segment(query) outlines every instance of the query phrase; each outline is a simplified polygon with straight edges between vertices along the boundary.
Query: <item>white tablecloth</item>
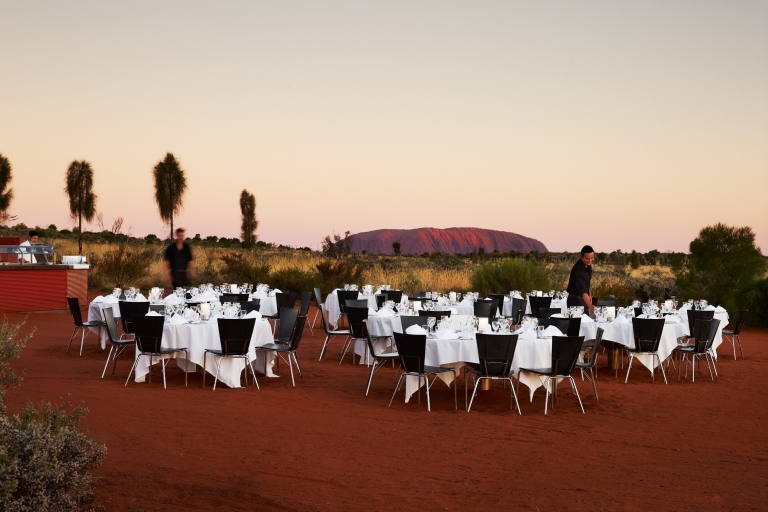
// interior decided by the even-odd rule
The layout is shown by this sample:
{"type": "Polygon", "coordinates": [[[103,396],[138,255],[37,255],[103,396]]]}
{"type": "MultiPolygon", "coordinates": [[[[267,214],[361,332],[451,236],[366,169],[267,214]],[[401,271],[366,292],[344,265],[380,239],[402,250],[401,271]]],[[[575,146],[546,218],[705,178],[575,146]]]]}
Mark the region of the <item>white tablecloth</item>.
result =
{"type": "MultiPolygon", "coordinates": [[[[88,315],[88,322],[99,321],[103,322],[105,319],[102,310],[107,307],[111,307],[116,323],[119,321],[120,317],[119,300],[113,296],[108,296],[104,298],[100,297],[101,301],[97,301],[97,298],[89,304],[88,315]]],[[[108,338],[108,333],[106,327],[102,326],[103,327],[90,328],[90,330],[98,335],[100,339],[100,343],[102,350],[106,348],[106,342],[108,338]]]]}
{"type": "MultiPolygon", "coordinates": [[[[338,325],[338,321],[340,316],[340,308],[337,293],[336,293],[338,289],[335,289],[326,297],[325,302],[326,309],[328,316],[328,320],[335,329],[338,325]]],[[[358,300],[367,299],[369,308],[376,310],[378,309],[376,302],[376,295],[363,295],[362,293],[358,293],[358,300]]],[[[407,302],[407,296],[403,293],[403,300],[407,302]]]]}
{"type": "MultiPolygon", "coordinates": [[[[177,365],[186,372],[194,372],[197,366],[204,366],[204,359],[205,349],[221,349],[217,320],[213,319],[209,322],[198,324],[183,324],[177,325],[166,323],[163,330],[163,336],[161,344],[162,348],[187,348],[188,361],[183,358],[183,352],[174,355],[177,365]]],[[[249,353],[255,371],[263,371],[265,351],[256,352],[254,347],[273,343],[272,331],[266,319],[257,320],[252,337],[249,353]]],[[[230,387],[240,387],[241,374],[245,367],[245,359],[222,359],[220,369],[219,380],[230,387]]],[[[149,370],[149,357],[141,357],[135,369],[135,382],[144,382],[149,370]]],[[[205,359],[205,371],[212,375],[216,375],[216,358],[210,353],[205,359]]],[[[267,368],[270,369],[275,356],[271,351],[267,357],[267,368]]],[[[159,362],[159,357],[153,357],[153,363],[159,362]]]]}
{"type": "MultiPolygon", "coordinates": [[[[567,299],[553,299],[550,304],[549,308],[560,308],[563,315],[567,313],[567,299]]],[[[505,308],[504,312],[505,316],[511,316],[511,302],[505,302],[505,308]]],[[[530,305],[530,300],[526,298],[526,306],[524,315],[531,315],[532,311],[530,305]]]]}
{"type": "Polygon", "coordinates": [[[434,311],[451,311],[453,315],[474,315],[474,302],[468,301],[463,301],[459,303],[454,305],[442,304],[438,304],[434,306],[434,311]]]}
{"type": "Polygon", "coordinates": [[[257,299],[260,301],[259,310],[262,316],[273,316],[277,314],[277,310],[276,299],[274,296],[268,296],[262,292],[257,292],[251,295],[251,299],[257,299]]]}
{"type": "MultiPolygon", "coordinates": [[[[727,311],[719,312],[715,310],[714,318],[720,320],[717,333],[713,341],[712,348],[712,353],[713,357],[717,358],[717,348],[722,344],[723,340],[722,332],[723,328],[727,326],[729,322],[729,316],[727,311]]],[[[687,309],[682,307],[678,312],[678,313],[686,327],[686,335],[689,335],[687,309]]]]}

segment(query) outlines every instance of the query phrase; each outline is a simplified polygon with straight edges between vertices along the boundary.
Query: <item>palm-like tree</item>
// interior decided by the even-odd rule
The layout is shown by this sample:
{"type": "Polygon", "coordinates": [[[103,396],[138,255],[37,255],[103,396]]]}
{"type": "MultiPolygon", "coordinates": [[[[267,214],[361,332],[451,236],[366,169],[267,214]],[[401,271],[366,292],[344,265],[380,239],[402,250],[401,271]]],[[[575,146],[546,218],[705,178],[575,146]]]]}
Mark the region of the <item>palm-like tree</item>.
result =
{"type": "Polygon", "coordinates": [[[84,217],[87,222],[92,221],[96,213],[96,203],[97,197],[93,190],[94,175],[93,170],[89,162],[84,161],[73,161],[69,166],[66,172],[65,182],[66,182],[65,192],[69,199],[69,203],[70,213],[73,218],[77,218],[78,222],[78,241],[79,253],[82,254],[82,222],[84,217]]]}
{"type": "Polygon", "coordinates": [[[9,217],[8,210],[13,198],[13,189],[8,187],[12,179],[11,164],[7,158],[0,154],[0,222],[5,222],[9,217]]]}
{"type": "Polygon", "coordinates": [[[153,170],[153,174],[155,185],[155,200],[158,206],[160,215],[162,220],[170,224],[170,238],[173,239],[173,217],[178,213],[182,206],[182,199],[187,186],[186,179],[183,170],[173,154],[167,153],[164,159],[157,163],[153,170]]]}
{"type": "Polygon", "coordinates": [[[257,239],[255,232],[258,227],[258,222],[256,218],[256,201],[254,195],[243,189],[240,196],[240,206],[242,218],[241,227],[242,243],[244,247],[249,248],[253,246],[257,239]]]}

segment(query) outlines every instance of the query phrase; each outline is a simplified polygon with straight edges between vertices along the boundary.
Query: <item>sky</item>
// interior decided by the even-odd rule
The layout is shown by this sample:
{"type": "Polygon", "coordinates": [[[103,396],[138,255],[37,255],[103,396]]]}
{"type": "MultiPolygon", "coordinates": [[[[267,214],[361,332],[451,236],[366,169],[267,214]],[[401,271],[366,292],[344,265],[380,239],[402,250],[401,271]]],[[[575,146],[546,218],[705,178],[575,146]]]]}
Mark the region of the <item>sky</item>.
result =
{"type": "Polygon", "coordinates": [[[14,214],[27,225],[71,227],[63,177],[71,160],[86,160],[93,165],[98,206],[107,229],[118,216],[133,236],[167,233],[153,199],[152,167],[171,151],[187,173],[188,189],[175,225],[187,227],[189,235],[239,237],[239,193],[245,188],[256,196],[261,241],[317,248],[325,234],[390,228],[477,227],[509,231],[538,239],[552,251],[577,251],[587,242],[599,250],[684,251],[702,227],[719,222],[753,228],[764,254],[768,247],[768,1],[589,1],[569,2],[491,1],[135,1],[0,1],[0,152],[13,164],[14,214]]]}

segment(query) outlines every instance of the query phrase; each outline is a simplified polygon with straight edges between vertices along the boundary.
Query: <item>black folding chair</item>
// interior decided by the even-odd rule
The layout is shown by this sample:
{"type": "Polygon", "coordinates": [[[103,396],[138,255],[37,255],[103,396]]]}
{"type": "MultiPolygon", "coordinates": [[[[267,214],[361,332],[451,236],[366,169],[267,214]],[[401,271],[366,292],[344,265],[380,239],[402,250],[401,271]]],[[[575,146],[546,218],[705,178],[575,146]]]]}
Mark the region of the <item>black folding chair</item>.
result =
{"type": "Polygon", "coordinates": [[[552,336],[551,366],[548,368],[520,368],[518,373],[527,372],[539,375],[539,379],[545,377],[544,385],[546,390],[544,414],[547,414],[550,393],[552,396],[552,407],[556,403],[557,391],[557,383],[558,379],[568,379],[572,389],[577,398],[583,414],[584,412],[583,405],[576,387],[575,382],[571,375],[576,366],[576,364],[584,338],[583,336],[552,336]],[[550,385],[554,379],[554,384],[550,392],[550,385]]]}
{"type": "Polygon", "coordinates": [[[327,312],[324,304],[320,304],[321,317],[326,337],[322,347],[320,356],[318,360],[322,360],[324,354],[331,340],[337,336],[345,336],[345,346],[347,340],[351,333],[349,329],[342,329],[332,330],[327,317],[327,312]]]}
{"type": "Polygon", "coordinates": [[[661,369],[665,384],[667,384],[666,376],[658,352],[661,337],[665,322],[664,318],[634,318],[632,319],[635,348],[628,348],[629,358],[629,362],[625,379],[625,383],[627,383],[633,360],[636,355],[648,355],[652,356],[654,360],[658,361],[658,365],[653,365],[652,373],[652,377],[655,382],[655,370],[657,366],[661,369]]]}
{"type": "Polygon", "coordinates": [[[324,304],[324,301],[322,297],[322,293],[320,287],[316,287],[314,290],[314,296],[317,308],[315,316],[310,327],[314,328],[318,317],[320,314],[320,306],[324,304]]]}
{"type": "MultiPolygon", "coordinates": [[[[149,383],[151,384],[153,370],[152,357],[160,357],[161,360],[164,388],[166,388],[166,380],[165,369],[171,358],[164,356],[169,356],[183,351],[186,359],[187,353],[187,348],[164,348],[161,346],[164,322],[164,316],[143,316],[133,315],[132,322],[134,326],[136,343],[139,353],[136,358],[126,381],[126,387],[131,376],[141,357],[150,357],[149,369],[150,371],[149,383]]],[[[187,372],[184,370],[185,380],[185,388],[187,385],[187,372]]]]}
{"type": "MultiPolygon", "coordinates": [[[[577,361],[575,367],[579,368],[583,376],[586,375],[588,379],[592,384],[596,400],[599,404],[599,400],[596,388],[595,377],[593,370],[594,368],[596,372],[596,361],[604,330],[603,328],[598,327],[597,330],[594,344],[591,348],[591,352],[589,358],[585,361],[581,362],[577,361]],[[585,370],[590,371],[587,376],[585,370]]],[[[586,350],[590,350],[588,346],[586,350]]]]}
{"type": "Polygon", "coordinates": [[[497,305],[497,311],[492,313],[495,317],[498,313],[498,316],[503,316],[503,310],[504,302],[506,295],[502,294],[490,294],[487,296],[491,299],[496,301],[497,305]]]}
{"type": "Polygon", "coordinates": [[[350,329],[350,337],[347,339],[343,348],[339,366],[342,362],[346,354],[351,348],[352,360],[352,364],[355,364],[355,357],[354,346],[355,340],[366,340],[366,324],[364,323],[368,317],[368,309],[367,305],[362,307],[351,306],[350,303],[355,301],[348,301],[347,306],[347,317],[350,329]]]}
{"type": "Polygon", "coordinates": [[[81,329],[81,340],[80,355],[81,357],[84,343],[84,339],[90,331],[87,329],[94,327],[100,327],[105,325],[105,323],[101,321],[84,322],[82,319],[82,315],[79,304],[79,301],[77,297],[66,297],[67,301],[74,324],[74,328],[66,353],[69,349],[78,329],[81,329]]]}
{"type": "MultiPolygon", "coordinates": [[[[312,292],[306,291],[302,291],[299,312],[299,316],[308,317],[312,296],[312,292]]],[[[314,336],[313,331],[312,324],[309,325],[310,331],[312,336],[314,336]]]]}
{"type": "Polygon", "coordinates": [[[738,320],[733,330],[729,330],[723,329],[722,335],[731,342],[733,350],[734,360],[736,360],[736,344],[738,344],[741,353],[741,357],[745,358],[743,351],[742,345],[740,341],[740,333],[745,323],[748,312],[747,310],[740,311],[738,320]]]}
{"type": "Polygon", "coordinates": [[[474,398],[477,394],[477,387],[483,379],[510,381],[510,409],[514,408],[512,402],[520,415],[521,413],[512,377],[510,372],[518,340],[518,335],[514,334],[493,335],[478,333],[476,335],[479,363],[466,362],[464,378],[465,386],[465,406],[468,413],[470,411],[474,398]],[[468,378],[467,373],[471,374],[475,379],[472,397],[467,404],[467,386],[468,378]]]}
{"type": "Polygon", "coordinates": [[[110,342],[110,349],[104,369],[102,373],[102,378],[104,378],[106,370],[109,364],[110,360],[114,360],[112,374],[114,374],[118,356],[124,352],[126,347],[131,346],[135,346],[135,339],[125,340],[121,339],[117,334],[117,330],[112,307],[102,309],[105,319],[105,323],[107,330],[108,338],[110,342]]]}
{"type": "MultiPolygon", "coordinates": [[[[295,387],[295,380],[292,367],[295,362],[300,376],[303,380],[303,374],[296,354],[302,338],[304,326],[307,320],[307,316],[297,317],[289,344],[268,344],[254,348],[258,351],[273,351],[277,352],[278,356],[282,357],[282,354],[286,354],[291,376],[292,386],[295,387]]],[[[267,371],[266,364],[266,355],[264,361],[264,370],[265,376],[267,371]]]]}
{"type": "Polygon", "coordinates": [[[530,296],[529,299],[531,311],[533,316],[537,318],[541,318],[542,316],[539,310],[542,308],[551,308],[552,297],[544,297],[530,296]]]}
{"type": "Polygon", "coordinates": [[[564,336],[578,336],[580,332],[581,317],[573,318],[549,318],[545,318],[539,319],[538,325],[543,327],[554,326],[560,330],[564,336]]]}
{"type": "MultiPolygon", "coordinates": [[[[399,361],[399,355],[396,351],[388,353],[381,353],[376,351],[368,326],[368,319],[363,320],[365,334],[369,352],[374,361],[373,362],[369,376],[366,389],[366,396],[368,396],[373,376],[385,363],[390,362],[399,361]]],[[[395,377],[397,379],[397,373],[395,377]]]]}
{"type": "Polygon", "coordinates": [[[205,377],[207,372],[205,369],[206,360],[209,353],[213,355],[216,366],[216,371],[213,389],[215,391],[220,371],[220,367],[222,359],[245,359],[246,363],[245,372],[245,385],[247,388],[247,377],[248,369],[251,370],[253,380],[259,390],[259,385],[252,367],[249,355],[249,351],[256,320],[255,318],[233,319],[228,319],[218,318],[217,321],[221,349],[206,349],[204,353],[204,358],[203,387],[205,387],[205,377]]]}
{"type": "Polygon", "coordinates": [[[395,302],[396,304],[400,303],[402,299],[403,293],[401,290],[387,290],[389,291],[382,292],[386,298],[386,300],[390,300],[395,302]]]}
{"type": "Polygon", "coordinates": [[[403,372],[399,378],[389,406],[390,407],[398,390],[399,390],[404,378],[410,375],[418,377],[418,402],[420,405],[420,393],[422,377],[425,382],[428,410],[431,410],[429,391],[437,378],[437,374],[447,372],[452,372],[454,376],[453,384],[454,392],[454,410],[457,410],[456,379],[456,371],[452,368],[434,367],[425,365],[424,363],[426,348],[426,335],[411,335],[394,332],[394,336],[398,354],[400,358],[400,362],[403,372]],[[429,375],[435,376],[431,384],[429,382],[429,375]]]}
{"type": "MultiPolygon", "coordinates": [[[[118,302],[122,327],[121,339],[125,336],[134,336],[134,331],[132,319],[133,315],[144,316],[154,307],[148,301],[144,302],[128,301],[122,300],[118,302]]],[[[165,306],[159,305],[163,308],[162,312],[158,311],[158,314],[164,315],[165,310],[165,306]]]]}
{"type": "Polygon", "coordinates": [[[562,314],[562,310],[559,308],[541,307],[543,308],[539,308],[539,317],[537,318],[544,319],[550,318],[553,315],[558,314],[562,314]]]}
{"type": "Polygon", "coordinates": [[[496,312],[498,308],[496,300],[490,299],[492,300],[478,300],[474,303],[473,307],[473,311],[474,315],[478,318],[487,318],[490,324],[495,316],[495,312],[496,312]]]}
{"type": "MultiPolygon", "coordinates": [[[[716,375],[713,375],[714,359],[711,354],[711,348],[716,334],[720,324],[720,320],[716,319],[710,320],[697,320],[695,333],[696,335],[692,344],[688,344],[683,346],[679,346],[674,350],[681,355],[678,370],[678,381],[680,380],[682,367],[686,360],[690,361],[692,373],[692,382],[695,382],[695,363],[703,357],[710,374],[711,380],[714,381],[716,375]]],[[[687,378],[687,366],[686,368],[685,378],[687,378]]]]}

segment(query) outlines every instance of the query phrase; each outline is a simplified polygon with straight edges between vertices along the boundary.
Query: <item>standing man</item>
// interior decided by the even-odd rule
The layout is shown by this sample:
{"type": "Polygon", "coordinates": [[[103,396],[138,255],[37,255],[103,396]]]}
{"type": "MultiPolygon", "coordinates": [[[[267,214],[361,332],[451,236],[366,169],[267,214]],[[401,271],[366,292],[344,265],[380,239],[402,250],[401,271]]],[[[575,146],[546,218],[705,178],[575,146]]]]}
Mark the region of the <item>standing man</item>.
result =
{"type": "Polygon", "coordinates": [[[568,307],[577,306],[582,306],[591,313],[594,312],[595,307],[592,303],[591,285],[592,271],[592,266],[594,259],[594,251],[591,246],[585,245],[580,252],[580,259],[576,262],[571,271],[568,285],[566,290],[568,293],[567,303],[568,307]]]}
{"type": "Polygon", "coordinates": [[[175,241],[166,249],[164,259],[164,264],[166,276],[166,282],[170,282],[173,288],[188,286],[187,269],[193,278],[196,279],[195,265],[193,260],[191,248],[185,241],[185,231],[182,227],[175,230],[175,241]]]}
{"type": "MultiPolygon", "coordinates": [[[[32,230],[28,232],[28,237],[27,241],[21,243],[20,246],[29,246],[34,243],[38,243],[39,236],[38,231],[32,230]]],[[[22,253],[24,254],[19,254],[18,259],[19,262],[23,262],[28,263],[32,263],[32,255],[28,253],[22,253]]]]}

